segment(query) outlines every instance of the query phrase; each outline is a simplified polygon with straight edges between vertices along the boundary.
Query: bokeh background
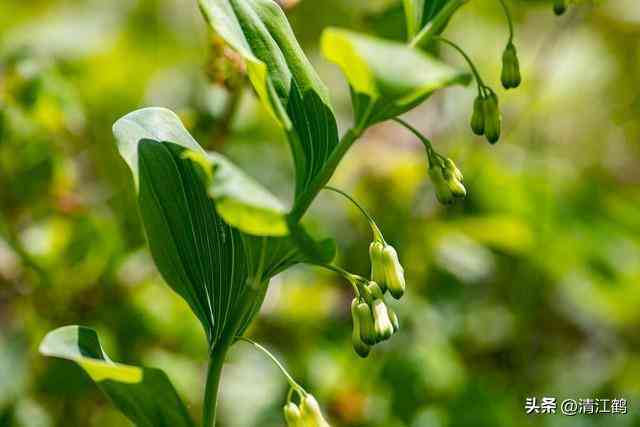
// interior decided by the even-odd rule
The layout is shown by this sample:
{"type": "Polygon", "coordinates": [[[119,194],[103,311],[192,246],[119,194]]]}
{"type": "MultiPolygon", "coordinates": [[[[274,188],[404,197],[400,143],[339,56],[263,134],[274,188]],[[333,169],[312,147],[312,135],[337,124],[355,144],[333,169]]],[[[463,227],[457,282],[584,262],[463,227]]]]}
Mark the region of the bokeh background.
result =
{"type": "MultiPolygon", "coordinates": [[[[511,1],[524,80],[522,87],[507,93],[499,87],[500,58],[508,33],[498,1],[472,1],[454,18],[446,35],[464,46],[502,100],[504,136],[495,147],[472,135],[468,124],[475,88],[449,88],[404,117],[432,139],[440,152],[454,159],[465,174],[469,197],[451,208],[438,205],[427,177],[425,151],[413,136],[393,123],[374,126],[350,152],[331,182],[350,192],[371,211],[406,267],[409,293],[396,306],[402,331],[361,361],[350,346],[349,286],[337,276],[303,265],[274,278],[262,311],[248,334],[277,354],[306,388],[314,392],[336,426],[409,427],[640,426],[640,4],[635,0],[583,3],[557,19],[547,1],[511,1]],[[626,398],[630,414],[623,416],[525,416],[525,397],[626,398]]],[[[130,174],[117,155],[110,127],[119,116],[145,105],[166,106],[176,111],[205,147],[224,152],[284,199],[292,194],[292,165],[284,137],[234,70],[229,53],[207,32],[193,0],[1,0],[0,13],[0,427],[117,427],[130,425],[73,363],[42,358],[36,350],[45,332],[65,324],[83,324],[97,329],[114,361],[164,368],[198,419],[206,358],[205,336],[186,305],[162,282],[150,258],[138,215],[130,174]]],[[[331,24],[402,39],[402,13],[397,2],[364,0],[303,0],[287,9],[296,34],[331,90],[342,132],[352,120],[347,87],[338,70],[321,58],[317,50],[320,31],[331,24]]],[[[245,343],[234,346],[223,376],[221,427],[282,426],[281,411],[288,385],[273,365],[245,343]]],[[[364,219],[348,203],[330,193],[319,196],[307,219],[320,234],[338,238],[340,266],[367,275],[370,232],[364,219]]],[[[435,52],[453,65],[466,66],[454,51],[435,52]]]]}

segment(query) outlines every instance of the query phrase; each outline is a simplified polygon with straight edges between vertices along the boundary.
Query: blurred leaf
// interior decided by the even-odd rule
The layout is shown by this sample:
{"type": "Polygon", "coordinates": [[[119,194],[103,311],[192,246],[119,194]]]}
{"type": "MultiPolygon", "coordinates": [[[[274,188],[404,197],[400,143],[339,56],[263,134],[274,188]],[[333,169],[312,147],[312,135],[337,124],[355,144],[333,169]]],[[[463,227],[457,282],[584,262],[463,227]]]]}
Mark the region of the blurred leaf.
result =
{"type": "Polygon", "coordinates": [[[428,25],[432,26],[433,35],[441,33],[444,28],[447,24],[451,14],[461,5],[469,0],[403,0],[409,38],[411,39],[428,25]],[[443,11],[442,16],[437,16],[446,6],[448,10],[443,11]]]}
{"type": "Polygon", "coordinates": [[[212,28],[245,60],[249,78],[262,102],[285,130],[290,143],[296,170],[296,199],[308,189],[313,179],[322,169],[338,143],[338,134],[336,122],[329,100],[328,90],[321,81],[299,45],[286,17],[280,7],[273,0],[200,0],[200,7],[212,28]]]}
{"type": "Polygon", "coordinates": [[[96,332],[91,329],[79,326],[67,326],[55,330],[46,335],[40,346],[40,351],[43,355],[71,360],[81,366],[121,411],[139,427],[151,427],[166,426],[185,427],[194,426],[183,403],[165,373],[156,369],[117,364],[111,361],[102,349],[96,332]]]}
{"type": "Polygon", "coordinates": [[[400,115],[416,106],[429,97],[434,91],[453,84],[465,84],[469,82],[469,74],[456,70],[428,55],[402,44],[372,37],[341,29],[329,28],[323,34],[321,43],[324,55],[339,66],[347,77],[352,90],[352,101],[357,123],[361,126],[367,126],[400,115]]]}

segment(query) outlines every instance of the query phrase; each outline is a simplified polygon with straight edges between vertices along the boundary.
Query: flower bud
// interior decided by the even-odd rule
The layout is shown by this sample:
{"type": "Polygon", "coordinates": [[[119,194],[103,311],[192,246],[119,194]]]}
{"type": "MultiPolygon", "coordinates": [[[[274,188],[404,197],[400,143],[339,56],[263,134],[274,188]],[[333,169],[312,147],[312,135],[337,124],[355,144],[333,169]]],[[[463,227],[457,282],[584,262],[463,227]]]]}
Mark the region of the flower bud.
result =
{"type": "Polygon", "coordinates": [[[358,319],[358,323],[360,331],[360,337],[363,342],[368,345],[374,345],[377,341],[375,331],[373,315],[369,306],[366,302],[360,301],[356,306],[356,311],[358,319]]]}
{"type": "Polygon", "coordinates": [[[462,183],[463,179],[463,175],[462,174],[451,159],[446,158],[444,161],[445,167],[443,171],[443,176],[453,196],[457,198],[465,198],[467,193],[466,189],[462,183]]]}
{"type": "Polygon", "coordinates": [[[383,252],[383,261],[387,286],[392,296],[396,299],[400,299],[404,295],[406,284],[404,274],[404,269],[400,263],[398,257],[396,250],[390,245],[385,245],[383,252]]]}
{"type": "Polygon", "coordinates": [[[566,4],[566,0],[555,0],[553,9],[555,14],[558,16],[563,15],[566,11],[567,7],[566,4]]]}
{"type": "Polygon", "coordinates": [[[358,304],[358,300],[354,298],[351,305],[351,309],[353,324],[352,343],[355,351],[360,357],[365,358],[367,357],[370,351],[370,347],[362,341],[361,334],[360,321],[357,308],[358,304]]]}
{"type": "MultiPolygon", "coordinates": [[[[439,202],[446,205],[452,204],[454,200],[453,196],[449,187],[444,177],[442,168],[438,165],[432,165],[429,169],[429,175],[432,182],[435,190],[436,196],[439,202]]],[[[386,286],[389,286],[388,282],[386,286]]]]}
{"type": "Polygon", "coordinates": [[[369,293],[373,299],[382,299],[383,297],[383,293],[381,289],[376,282],[372,281],[369,281],[366,287],[369,293]]]}
{"type": "Polygon", "coordinates": [[[378,241],[373,241],[369,247],[369,251],[371,267],[371,280],[377,283],[383,293],[386,291],[386,286],[384,273],[384,269],[382,261],[383,244],[378,241]]]}
{"type": "Polygon", "coordinates": [[[394,333],[398,331],[400,327],[398,317],[394,310],[389,307],[387,308],[389,316],[389,317],[393,327],[394,331],[394,333]]]}
{"type": "Polygon", "coordinates": [[[484,103],[485,110],[485,135],[488,141],[492,144],[496,143],[499,140],[501,131],[501,115],[500,115],[498,99],[495,93],[491,93],[484,103]]]}
{"type": "Polygon", "coordinates": [[[380,341],[385,340],[391,337],[394,332],[394,329],[390,319],[386,305],[382,299],[376,299],[373,303],[373,311],[375,332],[379,342],[380,341]]]}
{"type": "Polygon", "coordinates": [[[288,402],[284,407],[284,417],[288,427],[305,427],[306,425],[303,420],[301,412],[297,405],[292,402],[288,402]]]}
{"type": "Polygon", "coordinates": [[[303,421],[306,427],[330,427],[330,426],[323,416],[319,405],[316,399],[310,394],[306,394],[301,403],[301,412],[303,421]]]}
{"type": "Polygon", "coordinates": [[[473,112],[470,123],[472,131],[477,135],[483,135],[484,133],[485,120],[484,113],[484,102],[483,98],[479,95],[474,102],[473,108],[473,112]]]}
{"type": "Polygon", "coordinates": [[[509,42],[504,50],[502,59],[503,63],[501,78],[502,85],[506,89],[515,88],[519,86],[521,82],[521,78],[519,66],[519,62],[516,49],[513,43],[509,42]]]}

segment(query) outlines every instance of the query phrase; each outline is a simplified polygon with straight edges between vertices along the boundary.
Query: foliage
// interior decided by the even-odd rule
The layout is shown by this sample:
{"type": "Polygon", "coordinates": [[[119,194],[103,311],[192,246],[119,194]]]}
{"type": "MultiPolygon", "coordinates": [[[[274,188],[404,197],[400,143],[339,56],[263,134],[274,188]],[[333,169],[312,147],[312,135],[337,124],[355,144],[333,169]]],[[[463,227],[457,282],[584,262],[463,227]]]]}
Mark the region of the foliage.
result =
{"type": "MultiPolygon", "coordinates": [[[[524,91],[504,100],[507,145],[488,156],[480,147],[448,149],[464,167],[469,198],[461,205],[443,211],[432,206],[417,183],[427,177],[423,159],[397,140],[393,146],[373,142],[377,131],[391,132],[385,123],[367,135],[367,152],[386,159],[368,167],[360,147],[349,154],[356,164],[343,163],[335,185],[354,186],[361,203],[374,213],[388,242],[393,242],[407,271],[409,296],[396,309],[402,324],[399,334],[361,363],[346,353],[348,295],[318,283],[313,289],[297,285],[302,273],[305,281],[332,282],[330,278],[304,270],[284,273],[269,293],[286,292],[287,298],[268,306],[251,331],[284,351],[297,373],[314,388],[337,425],[428,425],[433,422],[455,425],[496,425],[499,413],[520,421],[520,396],[505,396],[505,382],[522,377],[515,387],[521,396],[534,390],[564,390],[569,394],[612,390],[634,396],[615,368],[589,385],[579,381],[564,386],[547,374],[541,379],[528,372],[523,361],[533,348],[543,348],[534,368],[550,371],[574,364],[565,349],[593,350],[601,364],[619,354],[601,340],[581,340],[592,328],[604,334],[613,333],[625,343],[637,320],[634,314],[636,266],[614,261],[621,250],[631,258],[637,249],[634,188],[605,164],[605,157],[583,152],[584,163],[563,161],[564,169],[556,169],[570,148],[548,144],[543,154],[527,144],[527,126],[513,129],[527,101],[537,73],[524,73],[524,91]],[[521,171],[512,161],[516,145],[530,155],[521,171]],[[472,396],[492,407],[492,411],[468,406],[472,396]],[[539,340],[519,338],[540,329],[539,340]],[[541,173],[539,166],[547,164],[554,174],[541,173]],[[463,416],[470,411],[479,417],[472,422],[463,416]],[[563,266],[553,260],[571,254],[563,266]],[[573,310],[552,303],[557,298],[573,310]],[[489,324],[494,335],[482,333],[489,324]],[[329,371],[340,372],[339,382],[329,371]],[[326,375],[317,375],[318,363],[326,375]]],[[[137,360],[166,369],[192,413],[199,409],[200,357],[222,337],[226,323],[195,307],[232,298],[232,293],[209,296],[190,291],[241,292],[244,287],[220,288],[202,274],[224,264],[210,263],[211,256],[181,258],[186,277],[175,277],[158,260],[168,240],[159,226],[154,239],[149,229],[160,220],[197,228],[199,219],[183,221],[193,202],[176,206],[174,196],[156,202],[148,199],[152,185],[171,195],[193,190],[186,200],[200,200],[192,212],[218,218],[241,245],[284,239],[282,217],[290,218],[284,200],[293,181],[292,207],[304,206],[325,161],[311,167],[305,154],[295,154],[303,128],[288,111],[279,118],[294,156],[296,180],[287,180],[286,162],[278,147],[261,143],[279,138],[258,108],[244,106],[222,155],[184,154],[183,149],[157,135],[140,145],[152,169],[137,195],[127,189],[127,175],[116,156],[107,126],[123,113],[147,102],[141,100],[156,60],[134,29],[124,35],[139,44],[121,41],[110,52],[43,62],[35,53],[7,59],[2,84],[7,108],[3,109],[2,168],[2,234],[11,262],[3,261],[1,299],[10,319],[7,331],[21,331],[22,337],[3,336],[3,360],[25,359],[48,330],[69,322],[95,325],[109,348],[115,348],[118,360],[137,360]],[[209,343],[199,343],[198,325],[188,321],[188,308],[159,287],[146,259],[134,201],[137,196],[153,256],[166,282],[185,297],[204,326],[209,343]],[[168,179],[162,164],[179,165],[180,180],[168,179]],[[163,218],[151,201],[177,212],[163,218]],[[115,72],[103,66],[111,61],[118,64],[115,72]],[[244,198],[247,187],[260,197],[244,198]],[[137,59],[118,62],[120,55],[137,59]]],[[[16,368],[0,422],[47,422],[42,403],[56,424],[80,425],[85,418],[102,425],[124,425],[123,419],[104,406],[85,381],[55,381],[56,376],[83,378],[65,364],[44,363],[29,355],[29,371],[16,368]],[[61,416],[63,394],[84,404],[61,416]]],[[[311,212],[295,243],[282,243],[283,253],[297,248],[301,240],[310,244],[293,262],[316,261],[317,245],[305,230],[340,235],[340,263],[355,271],[369,270],[360,219],[346,229],[347,217],[311,212]]],[[[204,146],[222,114],[188,94],[151,103],[171,106],[204,146]]],[[[470,137],[451,126],[440,130],[433,116],[446,97],[439,95],[419,111],[438,144],[470,137]]],[[[540,124],[542,111],[554,111],[559,100],[591,99],[595,92],[572,94],[560,91],[542,100],[534,114],[540,124]]],[[[281,394],[277,389],[272,407],[262,407],[263,419],[254,418],[253,425],[279,425],[281,394]]],[[[167,36],[162,49],[188,53],[196,64],[203,50],[167,36]]],[[[125,12],[124,28],[154,16],[148,4],[125,12]]],[[[225,398],[221,423],[244,425],[238,408],[225,398]]],[[[494,26],[493,10],[476,4],[464,14],[494,26]]],[[[209,249],[203,240],[190,240],[186,232],[177,245],[199,255],[209,249]]],[[[312,22],[334,23],[321,14],[339,15],[339,5],[315,6],[312,22]]],[[[399,93],[383,79],[375,78],[375,96],[399,93]]],[[[303,2],[291,17],[297,32],[310,6],[303,2]]],[[[637,130],[625,114],[619,116],[620,129],[631,138],[637,130]]],[[[556,140],[568,131],[557,124],[539,138],[556,140]]],[[[270,277],[285,267],[275,249],[272,269],[262,277],[270,277]]],[[[606,130],[579,136],[582,144],[607,137],[606,130]]],[[[342,103],[330,107],[332,120],[345,123],[342,103]]],[[[193,78],[186,92],[199,93],[208,85],[193,78]]],[[[583,112],[597,117],[619,114],[611,109],[597,112],[585,106],[583,112]]],[[[633,349],[616,362],[632,368],[633,349]]],[[[321,40],[337,35],[351,37],[352,31],[330,30],[321,40]]],[[[444,168],[446,157],[431,153],[427,158],[444,168]]],[[[532,50],[518,44],[520,56],[533,58],[532,50]]],[[[285,91],[277,99],[285,107],[292,96],[285,91]]],[[[300,146],[309,147],[318,139],[312,133],[300,146]]],[[[163,28],[154,34],[161,38],[175,30],[163,28]]],[[[332,258],[331,243],[318,250],[332,258]]],[[[621,92],[614,91],[621,105],[629,105],[621,92]]],[[[483,60],[478,68],[491,69],[496,64],[483,60]]],[[[595,35],[605,23],[589,23],[595,35]]],[[[164,56],[158,68],[177,61],[164,56]]],[[[391,43],[356,34],[359,40],[391,43]]],[[[518,22],[529,13],[515,8],[518,22]]],[[[580,112],[564,109],[567,120],[580,112]]],[[[317,41],[313,33],[300,39],[317,41]]],[[[575,374],[588,370],[579,364],[575,374]]],[[[343,101],[338,91],[331,98],[343,101]]]]}

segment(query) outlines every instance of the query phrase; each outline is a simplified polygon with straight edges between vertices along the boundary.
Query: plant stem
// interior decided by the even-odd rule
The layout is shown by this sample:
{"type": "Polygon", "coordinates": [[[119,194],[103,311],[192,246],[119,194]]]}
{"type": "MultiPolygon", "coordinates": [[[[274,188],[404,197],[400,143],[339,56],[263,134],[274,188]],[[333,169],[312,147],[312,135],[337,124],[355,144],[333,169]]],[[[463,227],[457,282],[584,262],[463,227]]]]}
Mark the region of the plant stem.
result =
{"type": "Polygon", "coordinates": [[[433,148],[431,141],[426,137],[419,131],[414,127],[405,121],[397,117],[391,119],[407,129],[415,135],[423,144],[427,152],[428,160],[430,169],[433,166],[434,158],[438,156],[437,152],[433,148]]]}
{"type": "Polygon", "coordinates": [[[503,8],[507,21],[508,21],[509,31],[510,36],[509,37],[509,43],[513,42],[514,34],[513,23],[509,9],[505,2],[505,0],[499,0],[503,8]]]}
{"type": "Polygon", "coordinates": [[[350,273],[338,266],[331,264],[315,264],[332,271],[340,275],[345,279],[352,285],[355,294],[358,298],[360,294],[356,282],[359,280],[365,280],[362,278],[354,274],[350,273]]]}
{"type": "Polygon", "coordinates": [[[442,32],[448,23],[452,15],[469,0],[451,0],[443,7],[433,20],[418,33],[410,43],[410,46],[423,49],[427,47],[432,40],[434,36],[442,32]]]}
{"type": "Polygon", "coordinates": [[[324,189],[330,191],[337,193],[341,195],[347,199],[358,208],[362,214],[366,217],[372,229],[374,235],[374,239],[380,241],[384,243],[385,242],[382,234],[380,230],[375,222],[371,216],[355,199],[345,192],[341,190],[334,187],[329,186],[325,186],[324,189]]]}
{"type": "Polygon", "coordinates": [[[485,86],[483,81],[474,63],[462,48],[458,45],[452,41],[446,38],[439,36],[435,36],[433,39],[447,44],[452,47],[462,55],[465,60],[468,64],[475,78],[477,83],[478,89],[480,95],[482,94],[481,89],[485,86]]]}
{"type": "Polygon", "coordinates": [[[217,397],[219,388],[222,369],[228,348],[220,345],[216,345],[211,353],[210,353],[205,392],[204,402],[203,427],[215,427],[217,404],[217,397]]]}
{"type": "Polygon", "coordinates": [[[245,291],[244,295],[238,304],[238,310],[235,310],[238,314],[231,324],[225,328],[225,331],[220,339],[210,351],[209,364],[206,381],[204,402],[203,403],[203,427],[215,427],[217,407],[217,400],[220,383],[220,378],[224,362],[229,348],[235,340],[237,333],[242,326],[246,316],[249,314],[255,300],[260,294],[260,290],[254,287],[248,287],[245,291]]]}
{"type": "Polygon", "coordinates": [[[292,389],[296,389],[304,393],[306,393],[302,387],[296,382],[288,372],[277,358],[263,346],[256,342],[250,339],[243,337],[236,337],[237,340],[243,341],[248,343],[252,345],[257,348],[270,358],[274,363],[280,370],[286,378],[290,385],[292,389]]]}
{"type": "Polygon", "coordinates": [[[323,168],[320,172],[312,181],[308,189],[302,193],[299,199],[296,200],[293,208],[289,215],[289,221],[294,224],[299,222],[304,214],[308,209],[317,195],[325,186],[332,176],[343,157],[354,142],[361,136],[363,130],[360,126],[351,129],[346,133],[336,147],[323,168]]]}

